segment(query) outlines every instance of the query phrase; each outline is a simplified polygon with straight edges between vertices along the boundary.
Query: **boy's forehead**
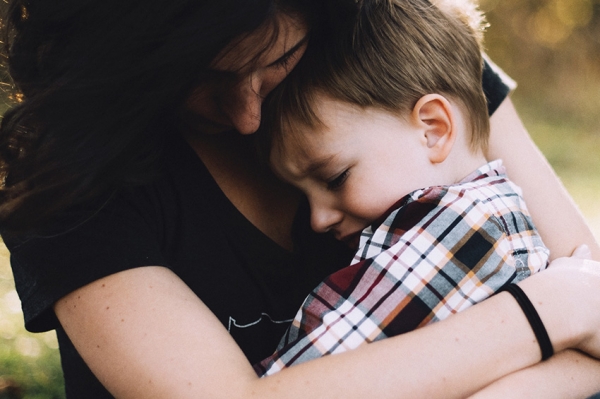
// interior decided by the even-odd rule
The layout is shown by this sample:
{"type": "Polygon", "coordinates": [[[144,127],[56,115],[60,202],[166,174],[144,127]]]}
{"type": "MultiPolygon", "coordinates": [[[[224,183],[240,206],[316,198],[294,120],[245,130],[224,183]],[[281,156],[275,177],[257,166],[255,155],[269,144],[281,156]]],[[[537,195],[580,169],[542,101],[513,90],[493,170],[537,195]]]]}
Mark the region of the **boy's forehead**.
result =
{"type": "Polygon", "coordinates": [[[356,104],[341,100],[324,93],[316,93],[313,108],[317,114],[322,126],[318,129],[320,133],[327,134],[328,138],[334,137],[342,132],[349,132],[353,130],[354,126],[358,123],[362,123],[368,120],[372,120],[372,112],[376,110],[384,111],[376,107],[362,107],[356,104]]]}
{"type": "Polygon", "coordinates": [[[290,174],[296,177],[305,176],[331,160],[335,154],[328,153],[326,148],[322,147],[322,132],[310,129],[294,129],[293,132],[288,132],[284,137],[280,137],[273,145],[271,151],[270,161],[274,169],[284,174],[290,174]]]}
{"type": "Polygon", "coordinates": [[[348,135],[353,130],[356,119],[366,116],[365,110],[357,106],[333,98],[323,93],[317,93],[313,98],[313,108],[320,122],[311,126],[291,115],[283,129],[272,142],[270,161],[274,169],[278,169],[277,173],[290,174],[295,177],[302,177],[317,173],[331,163],[349,146],[353,144],[348,135]]]}

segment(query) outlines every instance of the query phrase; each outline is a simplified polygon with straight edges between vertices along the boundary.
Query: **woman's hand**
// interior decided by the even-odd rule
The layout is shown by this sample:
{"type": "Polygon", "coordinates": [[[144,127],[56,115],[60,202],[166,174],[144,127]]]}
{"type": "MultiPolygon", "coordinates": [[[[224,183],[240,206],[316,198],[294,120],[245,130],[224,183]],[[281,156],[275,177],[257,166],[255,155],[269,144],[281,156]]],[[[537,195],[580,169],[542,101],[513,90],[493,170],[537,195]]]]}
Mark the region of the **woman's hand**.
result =
{"type": "Polygon", "coordinates": [[[495,399],[500,398],[523,399],[537,398],[552,399],[577,398],[587,398],[600,391],[600,382],[598,377],[600,373],[600,361],[587,356],[576,350],[567,350],[557,354],[548,360],[512,374],[496,381],[475,394],[468,399],[495,399]]]}
{"type": "MultiPolygon", "coordinates": [[[[585,245],[577,248],[572,257],[566,258],[559,258],[551,264],[552,270],[568,271],[570,277],[575,279],[576,288],[573,294],[572,298],[576,307],[580,312],[581,316],[580,320],[582,323],[589,322],[589,326],[583,330],[588,332],[575,348],[579,349],[597,358],[600,358],[600,311],[600,295],[597,294],[600,290],[600,262],[591,260],[592,254],[589,248],[585,245]],[[580,272],[577,274],[571,272],[576,270],[580,272]]],[[[575,315],[576,320],[579,316],[575,315]]]]}
{"type": "Polygon", "coordinates": [[[596,311],[600,308],[600,262],[590,260],[591,252],[587,246],[581,246],[574,252],[572,257],[559,258],[552,262],[548,269],[527,279],[520,284],[536,308],[549,333],[556,352],[568,348],[576,348],[600,359],[600,312],[596,311]]]}
{"type": "MultiPolygon", "coordinates": [[[[558,353],[548,360],[501,378],[475,394],[468,399],[486,399],[510,397],[516,399],[538,397],[549,398],[584,398],[600,391],[600,360],[589,357],[576,350],[566,350],[558,353]]],[[[598,357],[599,339],[600,331],[598,327],[597,297],[600,263],[589,260],[593,256],[587,246],[581,246],[576,250],[571,258],[560,258],[552,263],[550,269],[540,274],[560,282],[563,273],[567,274],[563,290],[567,292],[575,286],[576,290],[569,299],[583,315],[564,315],[562,325],[577,325],[578,317],[591,322],[587,328],[584,323],[579,327],[575,327],[574,332],[580,327],[584,332],[575,346],[598,357]]]]}

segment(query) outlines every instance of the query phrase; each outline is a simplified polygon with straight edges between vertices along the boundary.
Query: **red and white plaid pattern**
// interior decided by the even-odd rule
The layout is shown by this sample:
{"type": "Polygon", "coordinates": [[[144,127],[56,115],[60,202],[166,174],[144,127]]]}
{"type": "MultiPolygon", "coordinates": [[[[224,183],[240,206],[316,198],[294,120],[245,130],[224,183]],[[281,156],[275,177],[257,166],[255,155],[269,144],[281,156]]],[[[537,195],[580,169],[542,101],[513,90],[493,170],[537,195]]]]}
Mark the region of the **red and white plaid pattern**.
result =
{"type": "Polygon", "coordinates": [[[518,187],[507,179],[501,161],[495,161],[485,165],[456,185],[432,187],[415,191],[402,199],[393,211],[362,232],[359,248],[351,265],[329,276],[308,296],[274,354],[254,367],[259,375],[270,375],[284,368],[329,354],[340,353],[370,342],[406,332],[449,316],[489,297],[506,284],[517,282],[547,267],[549,252],[535,229],[518,187]]]}

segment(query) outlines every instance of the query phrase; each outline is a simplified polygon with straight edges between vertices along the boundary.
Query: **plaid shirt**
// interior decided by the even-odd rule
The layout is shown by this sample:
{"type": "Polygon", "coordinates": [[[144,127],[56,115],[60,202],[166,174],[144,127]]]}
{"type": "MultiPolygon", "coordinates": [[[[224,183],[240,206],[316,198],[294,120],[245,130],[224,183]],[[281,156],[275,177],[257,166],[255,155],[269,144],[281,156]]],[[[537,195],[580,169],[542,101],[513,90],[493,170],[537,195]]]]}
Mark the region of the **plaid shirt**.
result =
{"type": "Polygon", "coordinates": [[[489,297],[506,284],[519,281],[547,267],[549,252],[535,229],[518,187],[507,179],[501,161],[495,161],[485,165],[456,185],[431,187],[412,192],[399,202],[396,209],[362,232],[359,248],[351,265],[329,276],[308,296],[274,354],[254,367],[259,375],[270,375],[284,368],[329,354],[341,353],[367,343],[403,333],[445,318],[489,297]]]}

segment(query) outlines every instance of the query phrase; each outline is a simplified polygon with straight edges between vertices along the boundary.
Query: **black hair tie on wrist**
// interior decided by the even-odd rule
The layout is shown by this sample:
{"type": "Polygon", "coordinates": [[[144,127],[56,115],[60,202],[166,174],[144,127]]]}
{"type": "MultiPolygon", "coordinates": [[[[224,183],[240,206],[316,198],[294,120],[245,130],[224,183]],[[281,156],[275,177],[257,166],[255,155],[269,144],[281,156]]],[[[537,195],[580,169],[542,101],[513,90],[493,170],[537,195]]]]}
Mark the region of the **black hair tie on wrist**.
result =
{"type": "Polygon", "coordinates": [[[551,357],[554,353],[553,347],[548,334],[539,315],[531,302],[522,289],[517,284],[508,284],[499,290],[498,293],[506,291],[514,297],[523,311],[531,326],[535,335],[541,350],[542,360],[543,361],[551,357]]]}

